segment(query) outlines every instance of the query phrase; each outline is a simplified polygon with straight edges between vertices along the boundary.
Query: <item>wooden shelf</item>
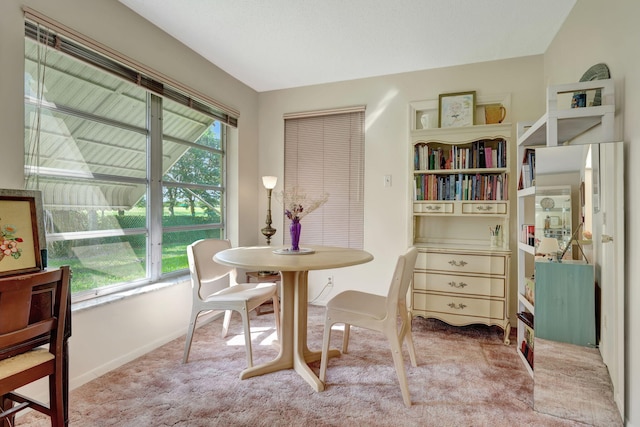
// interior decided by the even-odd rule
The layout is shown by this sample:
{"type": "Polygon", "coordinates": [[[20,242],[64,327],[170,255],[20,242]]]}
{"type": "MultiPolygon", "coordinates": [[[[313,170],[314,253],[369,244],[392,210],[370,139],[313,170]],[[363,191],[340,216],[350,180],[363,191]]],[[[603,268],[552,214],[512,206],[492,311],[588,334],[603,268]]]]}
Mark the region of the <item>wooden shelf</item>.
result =
{"type": "MultiPolygon", "coordinates": [[[[535,309],[533,304],[525,298],[523,294],[522,293],[518,293],[518,300],[531,314],[535,314],[535,309]]],[[[533,326],[529,325],[529,326],[533,328],[533,326]]]]}
{"type": "Polygon", "coordinates": [[[592,81],[550,86],[547,93],[547,112],[532,124],[518,124],[518,146],[557,146],[581,137],[585,136],[587,132],[596,128],[600,133],[591,139],[601,142],[609,140],[608,135],[613,135],[613,131],[615,108],[613,79],[592,81]],[[559,99],[575,92],[594,90],[602,90],[601,100],[604,105],[579,108],[558,109],[559,99]]]}

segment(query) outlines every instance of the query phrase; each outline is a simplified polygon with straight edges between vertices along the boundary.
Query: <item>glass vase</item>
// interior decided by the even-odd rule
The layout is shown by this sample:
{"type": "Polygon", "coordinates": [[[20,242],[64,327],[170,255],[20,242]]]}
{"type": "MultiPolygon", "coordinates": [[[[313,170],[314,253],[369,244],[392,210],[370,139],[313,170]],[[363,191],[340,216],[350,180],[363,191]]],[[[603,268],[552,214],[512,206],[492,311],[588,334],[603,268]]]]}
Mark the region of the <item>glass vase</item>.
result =
{"type": "Polygon", "coordinates": [[[291,248],[290,251],[298,251],[300,250],[299,245],[300,233],[301,229],[301,225],[299,220],[293,219],[290,225],[291,248]]]}

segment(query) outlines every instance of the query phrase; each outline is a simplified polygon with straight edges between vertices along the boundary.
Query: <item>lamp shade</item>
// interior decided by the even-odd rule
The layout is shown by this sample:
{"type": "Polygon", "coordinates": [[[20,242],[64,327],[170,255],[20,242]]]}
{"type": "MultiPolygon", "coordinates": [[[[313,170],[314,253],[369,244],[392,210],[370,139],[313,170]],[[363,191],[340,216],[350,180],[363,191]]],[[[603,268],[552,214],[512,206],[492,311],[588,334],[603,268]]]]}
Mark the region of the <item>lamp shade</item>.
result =
{"type": "Polygon", "coordinates": [[[559,251],[559,246],[557,238],[547,237],[543,237],[541,240],[537,250],[537,252],[544,255],[555,254],[559,251]]]}
{"type": "Polygon", "coordinates": [[[277,177],[275,176],[263,176],[262,178],[263,184],[266,189],[274,189],[277,183],[277,177]]]}

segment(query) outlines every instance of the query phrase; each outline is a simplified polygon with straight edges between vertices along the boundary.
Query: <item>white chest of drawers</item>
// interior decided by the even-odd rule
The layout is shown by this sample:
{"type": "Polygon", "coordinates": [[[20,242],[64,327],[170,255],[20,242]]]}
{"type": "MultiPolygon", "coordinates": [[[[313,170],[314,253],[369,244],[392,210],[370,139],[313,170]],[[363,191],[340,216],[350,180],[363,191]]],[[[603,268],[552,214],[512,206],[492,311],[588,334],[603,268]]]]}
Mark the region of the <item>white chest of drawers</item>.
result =
{"type": "Polygon", "coordinates": [[[413,316],[439,319],[449,324],[458,326],[472,324],[496,325],[504,330],[504,343],[509,344],[510,325],[508,303],[510,252],[501,250],[489,251],[475,251],[435,248],[419,248],[419,253],[415,268],[411,302],[413,316]]]}

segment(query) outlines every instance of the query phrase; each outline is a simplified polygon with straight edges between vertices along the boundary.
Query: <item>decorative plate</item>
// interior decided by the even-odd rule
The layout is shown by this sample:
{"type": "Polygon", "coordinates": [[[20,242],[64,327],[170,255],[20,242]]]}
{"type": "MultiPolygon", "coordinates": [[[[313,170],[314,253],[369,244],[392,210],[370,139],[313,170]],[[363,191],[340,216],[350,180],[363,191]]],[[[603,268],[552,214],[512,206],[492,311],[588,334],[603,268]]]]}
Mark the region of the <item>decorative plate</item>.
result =
{"type": "Polygon", "coordinates": [[[541,198],[540,204],[543,209],[550,209],[554,208],[555,204],[554,200],[552,198],[546,197],[542,199],[541,198]]]}
{"type": "Polygon", "coordinates": [[[303,255],[315,253],[315,250],[308,248],[301,248],[297,251],[292,251],[291,249],[287,248],[283,248],[274,250],[273,251],[274,254],[285,255],[303,255]]]}
{"type": "MultiPolygon", "coordinates": [[[[592,66],[583,74],[579,81],[582,82],[597,80],[606,79],[610,79],[610,73],[609,69],[607,65],[603,63],[599,63],[592,66]]],[[[591,106],[601,106],[601,89],[597,89],[591,106]]]]}

